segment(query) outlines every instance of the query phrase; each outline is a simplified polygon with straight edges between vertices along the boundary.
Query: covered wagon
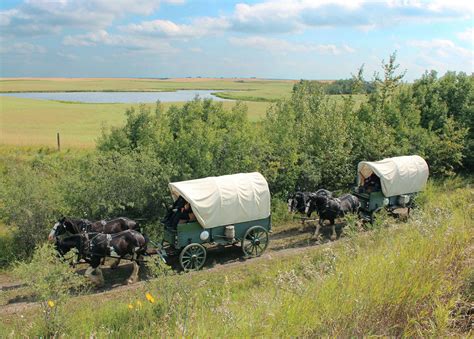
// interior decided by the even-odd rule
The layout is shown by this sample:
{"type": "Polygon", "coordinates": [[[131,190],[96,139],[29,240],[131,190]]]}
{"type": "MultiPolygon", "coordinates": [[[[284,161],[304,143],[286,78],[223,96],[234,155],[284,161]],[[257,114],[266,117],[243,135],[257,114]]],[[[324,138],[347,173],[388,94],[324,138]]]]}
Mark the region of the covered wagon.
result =
{"type": "Polygon", "coordinates": [[[400,208],[408,208],[408,213],[413,206],[414,196],[423,189],[426,184],[429,174],[429,169],[425,160],[421,157],[416,155],[387,158],[376,162],[363,161],[358,164],[356,186],[352,192],[360,199],[360,210],[363,217],[372,221],[375,213],[385,207],[390,213],[400,208]]]}
{"type": "Polygon", "coordinates": [[[207,255],[207,250],[210,246],[223,245],[240,245],[245,256],[260,256],[265,250],[269,241],[269,232],[271,228],[271,201],[268,183],[260,173],[255,172],[204,178],[193,180],[170,183],[169,187],[174,204],[163,221],[164,225],[164,232],[163,247],[167,253],[178,255],[181,267],[185,270],[198,270],[204,265],[207,255]]]}

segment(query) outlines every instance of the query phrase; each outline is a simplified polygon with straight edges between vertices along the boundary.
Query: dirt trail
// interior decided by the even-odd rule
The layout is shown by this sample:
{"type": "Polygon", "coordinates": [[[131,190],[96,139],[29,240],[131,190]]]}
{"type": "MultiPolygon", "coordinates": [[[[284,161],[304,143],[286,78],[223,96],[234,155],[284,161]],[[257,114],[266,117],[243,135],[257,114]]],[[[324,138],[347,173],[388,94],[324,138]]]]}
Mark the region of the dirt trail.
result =
{"type": "MultiPolygon", "coordinates": [[[[209,249],[206,263],[205,270],[210,272],[231,269],[237,265],[244,265],[261,261],[266,261],[285,256],[290,256],[300,252],[304,252],[314,247],[323,243],[330,244],[329,238],[330,230],[323,234],[323,238],[322,242],[312,238],[313,227],[309,225],[303,226],[300,224],[295,223],[278,229],[270,235],[270,242],[268,247],[264,254],[257,258],[246,259],[242,258],[242,252],[240,246],[234,246],[223,248],[213,248],[209,249]]],[[[14,279],[13,277],[6,273],[0,273],[0,304],[0,316],[18,314],[20,314],[31,308],[40,306],[31,295],[26,294],[23,283],[14,279]],[[9,294],[1,297],[1,294],[9,294]]],[[[141,277],[141,281],[133,285],[124,285],[125,281],[131,273],[132,265],[128,262],[124,261],[117,269],[113,270],[106,266],[101,268],[107,285],[99,289],[95,289],[91,294],[98,295],[114,295],[129,290],[139,288],[144,285],[146,278],[143,274],[141,277]]],[[[77,273],[83,274],[87,265],[81,265],[77,273]]],[[[172,259],[170,263],[175,269],[178,265],[178,263],[172,259]]],[[[338,225],[339,232],[342,225],[338,225]]],[[[187,274],[194,274],[193,271],[187,274]]]]}

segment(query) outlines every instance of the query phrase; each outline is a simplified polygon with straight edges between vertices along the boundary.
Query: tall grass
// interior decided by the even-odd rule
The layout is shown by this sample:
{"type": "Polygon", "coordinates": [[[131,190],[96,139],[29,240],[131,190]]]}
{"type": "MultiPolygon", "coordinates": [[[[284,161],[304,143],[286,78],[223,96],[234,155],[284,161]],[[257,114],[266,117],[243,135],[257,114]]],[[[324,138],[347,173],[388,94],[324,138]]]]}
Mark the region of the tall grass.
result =
{"type": "MultiPolygon", "coordinates": [[[[472,261],[474,240],[473,223],[473,189],[459,188],[449,191],[442,187],[429,186],[427,190],[419,199],[420,208],[407,223],[399,223],[392,220],[381,223],[370,232],[355,234],[333,243],[304,250],[293,250],[281,255],[270,254],[270,258],[252,260],[242,265],[228,266],[185,275],[163,276],[133,290],[108,296],[87,296],[75,299],[68,307],[64,333],[75,336],[157,336],[243,337],[254,336],[340,336],[379,335],[410,336],[442,336],[456,333],[456,328],[451,327],[450,313],[460,296],[464,282],[474,275],[468,259],[472,261]],[[156,298],[154,303],[148,302],[143,295],[148,291],[156,298]]],[[[22,322],[15,320],[11,327],[0,333],[5,335],[16,329],[16,334],[39,335],[34,326],[27,330],[22,331],[22,322]]],[[[38,321],[34,316],[27,320],[34,324],[38,321]]]]}

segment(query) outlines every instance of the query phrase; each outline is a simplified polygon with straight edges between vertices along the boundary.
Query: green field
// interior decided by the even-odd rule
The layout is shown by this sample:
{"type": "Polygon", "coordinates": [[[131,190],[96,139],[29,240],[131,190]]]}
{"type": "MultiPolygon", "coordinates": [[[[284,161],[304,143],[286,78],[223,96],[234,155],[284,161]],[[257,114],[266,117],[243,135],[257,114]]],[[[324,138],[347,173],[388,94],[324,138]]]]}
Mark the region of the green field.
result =
{"type": "MultiPolygon", "coordinates": [[[[119,125],[124,122],[124,113],[126,109],[137,104],[116,104],[72,103],[56,101],[28,99],[9,97],[0,97],[0,144],[22,146],[49,146],[54,147],[56,143],[56,132],[60,133],[62,147],[93,147],[102,128],[119,125]]],[[[279,81],[248,79],[172,79],[168,80],[150,79],[50,79],[46,78],[28,79],[10,79],[2,78],[0,82],[0,92],[96,91],[172,91],[182,89],[190,89],[231,90],[235,92],[223,92],[215,94],[229,99],[244,100],[248,108],[248,116],[251,121],[256,121],[262,118],[272,101],[289,97],[294,81],[279,81]]],[[[174,103],[162,103],[165,109],[172,105],[183,105],[182,101],[174,103]]],[[[234,102],[223,102],[224,107],[231,108],[234,102]]]]}
{"type": "Polygon", "coordinates": [[[113,79],[89,79],[85,78],[69,79],[58,78],[16,79],[4,78],[0,80],[0,92],[53,92],[57,91],[64,92],[89,91],[167,91],[199,89],[220,90],[230,90],[236,92],[224,92],[216,94],[229,99],[257,101],[273,101],[289,96],[295,81],[291,80],[234,79],[202,79],[198,78],[168,79],[164,80],[156,79],[125,79],[121,78],[113,79]]]}
{"type": "MultiPolygon", "coordinates": [[[[56,146],[56,133],[59,132],[61,136],[61,143],[63,147],[93,147],[98,136],[103,126],[112,126],[119,125],[124,122],[125,116],[123,112],[133,104],[103,104],[69,103],[54,101],[28,99],[9,97],[0,97],[0,144],[13,145],[56,146]]],[[[256,121],[264,116],[267,109],[271,103],[267,102],[247,102],[249,119],[256,121]]],[[[226,108],[230,108],[235,104],[232,102],[222,102],[226,108]]],[[[165,109],[173,104],[180,105],[184,103],[162,103],[165,109]]]]}

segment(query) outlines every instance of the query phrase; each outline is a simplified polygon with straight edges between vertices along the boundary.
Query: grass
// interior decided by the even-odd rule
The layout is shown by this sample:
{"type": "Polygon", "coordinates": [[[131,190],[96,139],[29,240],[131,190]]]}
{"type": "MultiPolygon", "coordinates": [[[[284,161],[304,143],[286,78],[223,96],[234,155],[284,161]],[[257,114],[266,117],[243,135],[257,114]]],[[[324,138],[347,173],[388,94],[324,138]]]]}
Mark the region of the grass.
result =
{"type": "MultiPolygon", "coordinates": [[[[124,111],[133,104],[103,104],[69,103],[54,101],[28,99],[9,97],[0,97],[0,144],[24,146],[43,146],[56,147],[56,133],[60,132],[62,148],[68,148],[72,147],[87,148],[94,147],[96,140],[104,126],[114,126],[122,124],[125,119],[124,111]]],[[[265,102],[247,102],[249,119],[255,121],[262,118],[271,103],[265,102]]],[[[230,108],[235,104],[232,102],[223,102],[224,107],[230,108]]],[[[165,109],[173,104],[180,105],[184,103],[163,103],[165,109]]]]}
{"type": "MultiPolygon", "coordinates": [[[[451,312],[462,296],[462,291],[474,276],[472,267],[474,239],[473,224],[473,191],[470,187],[452,188],[457,185],[437,186],[430,185],[419,201],[423,208],[415,213],[408,223],[398,223],[391,219],[381,220],[372,232],[355,234],[330,244],[249,261],[244,264],[227,266],[189,274],[164,276],[130,290],[100,295],[89,295],[72,299],[61,311],[64,320],[62,332],[71,336],[116,336],[121,337],[142,336],[243,337],[262,336],[266,337],[351,336],[373,335],[396,336],[444,336],[462,333],[452,327],[451,312]],[[144,296],[147,291],[154,296],[155,303],[148,302],[144,296]]],[[[37,336],[43,333],[41,316],[33,309],[22,312],[22,316],[4,317],[5,326],[0,331],[0,336],[37,336]]]]}

